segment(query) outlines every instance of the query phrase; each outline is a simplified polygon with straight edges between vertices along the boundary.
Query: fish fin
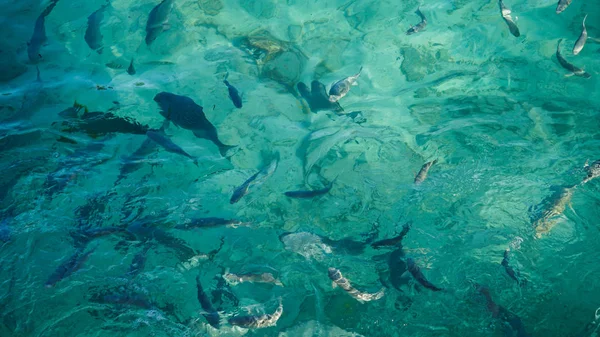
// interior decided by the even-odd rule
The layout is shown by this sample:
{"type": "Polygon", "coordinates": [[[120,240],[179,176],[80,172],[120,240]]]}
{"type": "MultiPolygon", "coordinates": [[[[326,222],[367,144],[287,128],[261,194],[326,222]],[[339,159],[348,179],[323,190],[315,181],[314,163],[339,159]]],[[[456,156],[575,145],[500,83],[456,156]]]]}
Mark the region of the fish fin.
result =
{"type": "Polygon", "coordinates": [[[569,74],[565,74],[564,77],[571,77],[575,75],[574,73],[567,73],[569,74]]]}
{"type": "Polygon", "coordinates": [[[354,81],[356,82],[353,82],[352,86],[358,86],[358,82],[354,81]]]}
{"type": "Polygon", "coordinates": [[[337,288],[338,285],[333,281],[332,282],[332,287],[333,289],[337,288]]]}
{"type": "Polygon", "coordinates": [[[407,280],[411,278],[411,275],[409,271],[405,271],[402,275],[401,273],[400,279],[403,280],[407,280]]]}
{"type": "Polygon", "coordinates": [[[168,23],[164,23],[163,25],[162,23],[162,27],[163,31],[166,31],[170,29],[171,27],[172,26],[168,23]]]}

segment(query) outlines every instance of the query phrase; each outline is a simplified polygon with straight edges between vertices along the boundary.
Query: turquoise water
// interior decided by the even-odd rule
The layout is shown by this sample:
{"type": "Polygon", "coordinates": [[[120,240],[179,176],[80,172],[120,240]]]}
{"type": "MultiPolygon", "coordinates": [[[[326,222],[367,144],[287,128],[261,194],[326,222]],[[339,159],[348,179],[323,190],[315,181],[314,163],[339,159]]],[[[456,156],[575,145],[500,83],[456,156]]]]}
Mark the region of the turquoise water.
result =
{"type": "Polygon", "coordinates": [[[556,1],[505,1],[519,36],[512,35],[496,1],[279,1],[174,0],[171,8],[160,8],[160,1],[5,1],[0,2],[2,22],[0,92],[0,262],[0,336],[432,336],[598,336],[594,314],[600,303],[599,225],[600,179],[586,179],[599,155],[600,2],[576,0],[558,15],[556,1]],[[383,297],[362,303],[339,286],[333,289],[327,268],[336,268],[360,292],[374,294],[383,289],[383,297]],[[328,92],[333,83],[360,72],[357,82],[336,104],[310,85],[318,79],[328,92]],[[562,57],[591,76],[571,76],[554,55],[560,38],[562,57]],[[586,15],[587,41],[579,55],[572,52],[586,15]],[[208,127],[200,122],[199,105],[223,145],[207,139],[208,127]],[[265,319],[267,327],[239,326],[243,316],[265,319]],[[415,185],[415,176],[426,162],[435,161],[423,182],[415,185]],[[309,199],[290,198],[285,191],[322,191],[309,199]],[[425,29],[407,36],[406,31],[421,21],[417,7],[428,21],[425,29]],[[239,92],[242,108],[235,107],[224,78],[239,92]],[[381,248],[376,242],[397,237],[408,223],[406,237],[381,248]],[[181,97],[161,107],[161,91],[181,97]],[[425,279],[407,269],[413,260],[425,279]],[[159,134],[161,145],[146,134],[148,130],[159,134]]]}

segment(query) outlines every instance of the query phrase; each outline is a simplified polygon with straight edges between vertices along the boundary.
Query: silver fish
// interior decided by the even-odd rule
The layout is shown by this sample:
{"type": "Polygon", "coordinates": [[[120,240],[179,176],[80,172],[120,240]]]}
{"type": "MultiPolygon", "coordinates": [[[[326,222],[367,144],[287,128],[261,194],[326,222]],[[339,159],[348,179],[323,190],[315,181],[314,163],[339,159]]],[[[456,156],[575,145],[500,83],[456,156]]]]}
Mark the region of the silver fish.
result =
{"type": "Polygon", "coordinates": [[[279,298],[279,305],[277,309],[271,314],[241,316],[232,317],[228,321],[231,325],[238,326],[245,328],[262,328],[271,327],[276,325],[283,312],[282,298],[279,298]]]}
{"type": "Polygon", "coordinates": [[[513,20],[511,16],[511,10],[507,8],[504,4],[502,0],[499,0],[499,4],[501,12],[502,17],[508,26],[510,31],[513,36],[518,37],[520,36],[520,32],[516,24],[513,20]]]}
{"type": "Polygon", "coordinates": [[[361,292],[353,287],[348,280],[349,279],[344,278],[340,271],[341,270],[331,267],[328,270],[328,275],[332,282],[332,287],[340,286],[344,290],[352,297],[362,303],[364,302],[376,300],[381,299],[384,295],[385,288],[383,288],[379,291],[375,293],[369,293],[361,292]]]}
{"type": "Polygon", "coordinates": [[[565,10],[565,9],[571,4],[572,0],[559,0],[556,10],[556,14],[558,14],[565,10]]]}
{"type": "Polygon", "coordinates": [[[235,285],[246,282],[253,283],[265,283],[272,284],[280,286],[283,286],[282,282],[278,279],[274,277],[271,273],[256,273],[234,274],[227,271],[222,276],[228,284],[235,286],[235,285]]]}
{"type": "Polygon", "coordinates": [[[583,20],[582,25],[582,31],[573,48],[573,53],[574,55],[578,55],[580,53],[584,46],[586,42],[587,38],[587,31],[585,26],[585,22],[587,17],[587,15],[586,15],[583,20]]]}
{"type": "Polygon", "coordinates": [[[553,202],[544,210],[542,214],[534,223],[537,238],[541,238],[543,234],[550,232],[554,226],[558,223],[557,217],[561,216],[565,210],[567,205],[570,205],[573,194],[575,190],[576,186],[563,188],[559,193],[556,194],[553,202]]]}
{"type": "Polygon", "coordinates": [[[426,178],[429,170],[433,165],[437,163],[437,158],[436,160],[429,162],[425,163],[417,174],[414,181],[415,184],[419,184],[423,182],[426,178]]]}
{"type": "Polygon", "coordinates": [[[28,43],[27,51],[30,62],[36,64],[42,56],[39,53],[41,47],[47,40],[46,32],[45,27],[45,19],[51,12],[57,4],[58,0],[52,0],[50,4],[40,15],[37,19],[35,24],[33,33],[31,39],[28,43]]]}
{"type": "Polygon", "coordinates": [[[146,36],[145,40],[147,45],[150,45],[164,30],[168,29],[168,17],[171,11],[173,6],[174,0],[164,0],[152,9],[149,15],[146,28],[146,36]]]}
{"type": "Polygon", "coordinates": [[[329,102],[336,102],[345,96],[349,91],[352,85],[357,85],[356,81],[359,77],[362,71],[363,67],[361,67],[358,73],[338,81],[331,86],[329,93],[329,102]]]}
{"type": "Polygon", "coordinates": [[[585,78],[591,78],[591,75],[584,70],[575,66],[567,61],[561,54],[560,52],[560,48],[562,40],[563,39],[560,39],[557,46],[556,56],[560,65],[564,68],[571,72],[570,74],[566,74],[565,76],[573,76],[571,75],[579,76],[585,78]]]}
{"type": "Polygon", "coordinates": [[[426,27],[427,23],[426,17],[424,16],[420,10],[421,9],[417,9],[415,13],[421,18],[421,20],[417,25],[413,26],[407,30],[406,35],[411,35],[417,33],[421,31],[426,27]]]}

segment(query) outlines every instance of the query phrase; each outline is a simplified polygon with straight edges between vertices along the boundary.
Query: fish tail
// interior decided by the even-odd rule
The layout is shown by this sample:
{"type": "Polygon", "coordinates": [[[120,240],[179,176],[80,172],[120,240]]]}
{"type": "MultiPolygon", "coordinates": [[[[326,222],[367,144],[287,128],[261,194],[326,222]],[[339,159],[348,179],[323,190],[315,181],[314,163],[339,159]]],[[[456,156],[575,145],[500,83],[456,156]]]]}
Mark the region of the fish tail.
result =
{"type": "Polygon", "coordinates": [[[422,20],[426,20],[426,19],[424,15],[420,10],[420,5],[415,12],[415,14],[417,14],[422,20]]]}
{"type": "Polygon", "coordinates": [[[587,18],[588,15],[586,14],[583,20],[582,25],[585,30],[585,22],[587,18]]]}
{"type": "Polygon", "coordinates": [[[45,17],[49,15],[56,5],[59,0],[52,0],[50,4],[42,13],[43,16],[45,17]]]}

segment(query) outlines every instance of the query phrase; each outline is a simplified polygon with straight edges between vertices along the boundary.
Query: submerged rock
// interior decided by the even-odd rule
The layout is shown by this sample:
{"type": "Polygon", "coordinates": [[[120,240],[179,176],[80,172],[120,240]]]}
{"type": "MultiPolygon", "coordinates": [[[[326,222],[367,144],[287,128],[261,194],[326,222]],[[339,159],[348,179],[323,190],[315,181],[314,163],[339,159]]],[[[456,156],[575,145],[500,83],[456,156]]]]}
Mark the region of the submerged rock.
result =
{"type": "Polygon", "coordinates": [[[430,65],[434,63],[434,58],[430,55],[420,52],[416,49],[411,47],[404,47],[400,49],[401,56],[403,56],[403,60],[401,64],[400,68],[403,74],[405,74],[407,81],[412,82],[420,81],[427,75],[432,73],[434,71],[430,65]]]}
{"type": "Polygon", "coordinates": [[[259,19],[269,19],[275,16],[277,9],[276,2],[272,0],[255,1],[253,0],[240,1],[240,5],[250,14],[259,19]]]}
{"type": "Polygon", "coordinates": [[[203,10],[206,14],[210,16],[214,16],[218,15],[223,8],[223,4],[222,0],[198,0],[198,4],[201,10],[203,10]]]}
{"type": "Polygon", "coordinates": [[[261,76],[271,79],[285,86],[291,92],[296,94],[294,87],[299,80],[300,75],[303,71],[308,59],[295,45],[277,39],[268,32],[263,30],[252,34],[246,37],[240,38],[234,41],[234,45],[248,53],[255,61],[261,76]]]}

